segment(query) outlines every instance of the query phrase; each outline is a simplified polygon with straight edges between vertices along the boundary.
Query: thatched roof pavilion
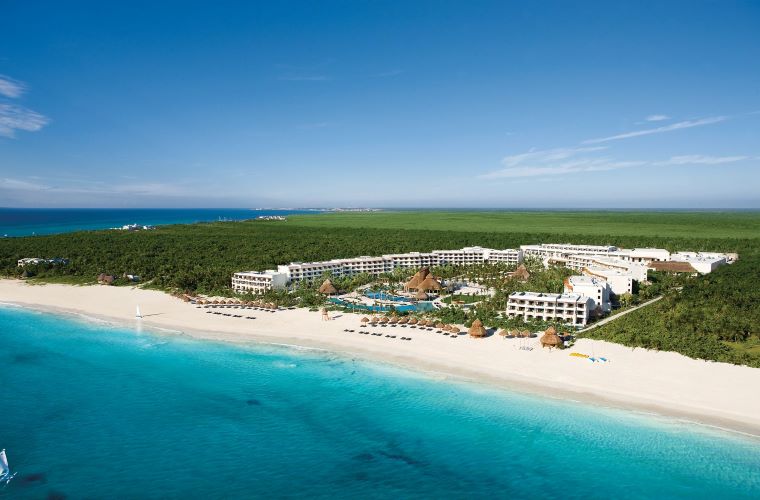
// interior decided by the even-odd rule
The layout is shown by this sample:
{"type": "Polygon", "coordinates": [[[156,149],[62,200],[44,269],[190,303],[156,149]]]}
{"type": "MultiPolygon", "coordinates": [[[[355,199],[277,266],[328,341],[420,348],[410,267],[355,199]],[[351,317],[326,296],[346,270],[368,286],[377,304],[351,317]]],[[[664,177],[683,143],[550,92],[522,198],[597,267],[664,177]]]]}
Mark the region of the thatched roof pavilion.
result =
{"type": "Polygon", "coordinates": [[[419,286],[426,278],[430,273],[429,267],[423,267],[405,284],[404,288],[407,290],[416,290],[419,286]]]}
{"type": "Polygon", "coordinates": [[[322,284],[319,289],[319,293],[327,295],[333,295],[338,293],[338,290],[336,288],[329,279],[326,279],[322,284]]]}
{"type": "Polygon", "coordinates": [[[521,281],[527,281],[531,275],[524,264],[520,264],[516,270],[509,276],[512,278],[517,279],[521,281]]]}
{"type": "Polygon", "coordinates": [[[562,345],[562,341],[558,334],[553,326],[550,326],[545,332],[540,341],[542,347],[558,347],[562,345]]]}
{"type": "Polygon", "coordinates": [[[418,300],[425,301],[429,299],[429,297],[427,293],[425,291],[421,290],[416,293],[415,298],[418,300]]]}
{"type": "Polygon", "coordinates": [[[440,283],[431,276],[433,275],[429,275],[418,285],[418,290],[425,291],[438,291],[442,288],[440,283]]]}
{"type": "Polygon", "coordinates": [[[481,321],[479,319],[475,319],[470,327],[468,332],[471,337],[481,338],[486,336],[487,332],[481,321]]]}

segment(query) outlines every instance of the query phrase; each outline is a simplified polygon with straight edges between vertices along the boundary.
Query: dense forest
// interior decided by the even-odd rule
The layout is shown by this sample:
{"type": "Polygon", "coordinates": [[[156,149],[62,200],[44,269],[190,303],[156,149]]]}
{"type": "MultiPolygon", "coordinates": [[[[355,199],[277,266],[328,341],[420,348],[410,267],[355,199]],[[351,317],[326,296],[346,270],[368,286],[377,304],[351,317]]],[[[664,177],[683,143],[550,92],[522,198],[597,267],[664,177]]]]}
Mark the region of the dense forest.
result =
{"type": "MultiPolygon", "coordinates": [[[[641,236],[493,231],[488,232],[342,227],[311,227],[286,223],[216,222],[203,224],[167,226],[148,231],[95,231],[46,236],[0,239],[0,274],[9,277],[25,276],[39,280],[78,283],[93,283],[101,272],[121,276],[126,273],[140,276],[143,283],[158,289],[229,295],[231,273],[242,270],[262,270],[293,261],[306,261],[400,252],[458,248],[473,245],[496,248],[513,248],[523,244],[559,241],[594,244],[611,244],[623,247],[663,247],[672,250],[704,250],[739,252],[740,260],[709,275],[688,280],[681,290],[652,288],[650,294],[665,292],[666,299],[590,332],[592,336],[634,346],[673,350],[695,357],[760,365],[760,306],[760,288],[756,282],[760,272],[760,238],[702,238],[698,235],[674,238],[641,236]],[[24,257],[69,258],[68,265],[41,265],[18,268],[17,260],[24,257]]],[[[506,285],[496,299],[463,319],[471,322],[473,313],[483,316],[482,321],[496,325],[502,323],[495,316],[509,289],[506,285]]],[[[528,287],[554,286],[561,281],[562,275],[539,274],[528,287]]],[[[311,297],[308,289],[300,293],[311,297]]]]}

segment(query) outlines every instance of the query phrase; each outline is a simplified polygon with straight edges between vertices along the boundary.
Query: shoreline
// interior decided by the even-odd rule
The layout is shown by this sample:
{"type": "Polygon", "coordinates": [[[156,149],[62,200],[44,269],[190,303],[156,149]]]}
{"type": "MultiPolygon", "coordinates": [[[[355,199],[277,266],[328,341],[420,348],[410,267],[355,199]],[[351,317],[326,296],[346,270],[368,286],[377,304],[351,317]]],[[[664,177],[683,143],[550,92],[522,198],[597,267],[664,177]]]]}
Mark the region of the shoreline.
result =
{"type": "Polygon", "coordinates": [[[312,349],[399,367],[433,378],[481,384],[522,393],[670,418],[760,440],[760,396],[744,389],[760,385],[760,369],[691,359],[675,353],[652,351],[587,339],[580,339],[573,348],[560,351],[537,348],[538,339],[529,339],[532,351],[517,350],[517,339],[504,339],[494,336],[483,339],[460,338],[455,340],[427,331],[386,327],[365,329],[414,338],[412,342],[342,332],[346,328],[359,330],[361,315],[337,314],[332,321],[321,321],[321,315],[301,309],[275,312],[228,310],[237,313],[256,316],[255,321],[213,315],[161,292],[136,288],[47,284],[31,286],[23,281],[0,279],[0,302],[46,313],[73,315],[127,329],[138,327],[161,334],[187,335],[193,338],[245,345],[271,345],[294,349],[312,349]],[[569,356],[570,352],[595,352],[612,359],[610,363],[600,365],[569,356]],[[134,308],[138,302],[143,312],[143,320],[134,319],[134,308]]]}

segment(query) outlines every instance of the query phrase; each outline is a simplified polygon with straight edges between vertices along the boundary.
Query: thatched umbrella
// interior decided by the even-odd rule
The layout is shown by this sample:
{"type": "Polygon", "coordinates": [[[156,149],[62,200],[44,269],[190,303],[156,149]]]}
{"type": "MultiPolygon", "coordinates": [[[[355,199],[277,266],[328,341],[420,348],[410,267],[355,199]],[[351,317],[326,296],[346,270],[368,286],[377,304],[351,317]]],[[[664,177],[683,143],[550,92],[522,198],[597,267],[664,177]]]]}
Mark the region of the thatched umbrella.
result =
{"type": "Polygon", "coordinates": [[[468,332],[471,337],[475,337],[480,338],[485,337],[487,333],[482,323],[479,319],[475,319],[470,327],[468,332]]]}
{"type": "Polygon", "coordinates": [[[510,333],[510,332],[504,329],[500,329],[502,330],[499,330],[498,335],[505,337],[509,335],[510,333]]]}
{"type": "Polygon", "coordinates": [[[365,324],[365,325],[370,321],[368,317],[367,318],[366,316],[361,318],[361,323],[365,324]]]}
{"type": "Polygon", "coordinates": [[[460,333],[460,329],[457,327],[452,325],[450,329],[449,330],[450,333],[454,335],[458,335],[460,333]]]}
{"type": "Polygon", "coordinates": [[[445,325],[441,322],[439,322],[435,324],[435,327],[438,329],[443,329],[445,325]]]}
{"type": "Polygon", "coordinates": [[[408,323],[412,325],[416,325],[418,322],[418,321],[415,317],[409,319],[408,323]]]}
{"type": "Polygon", "coordinates": [[[398,323],[399,320],[398,319],[396,316],[392,316],[389,321],[390,324],[394,324],[398,323]]]}
{"type": "Polygon", "coordinates": [[[322,284],[319,289],[319,293],[327,295],[333,295],[338,293],[338,291],[329,279],[326,279],[322,284]]]}
{"type": "Polygon", "coordinates": [[[398,324],[407,324],[409,322],[409,318],[403,317],[398,320],[398,324]]]}
{"type": "Polygon", "coordinates": [[[387,317],[382,317],[380,320],[381,323],[386,324],[389,322],[389,318],[387,317]]]}
{"type": "Polygon", "coordinates": [[[520,332],[520,336],[527,338],[531,336],[531,332],[529,330],[525,329],[520,332]]]}
{"type": "Polygon", "coordinates": [[[556,329],[551,325],[545,332],[540,341],[542,347],[558,347],[562,344],[562,340],[557,334],[556,329]]]}

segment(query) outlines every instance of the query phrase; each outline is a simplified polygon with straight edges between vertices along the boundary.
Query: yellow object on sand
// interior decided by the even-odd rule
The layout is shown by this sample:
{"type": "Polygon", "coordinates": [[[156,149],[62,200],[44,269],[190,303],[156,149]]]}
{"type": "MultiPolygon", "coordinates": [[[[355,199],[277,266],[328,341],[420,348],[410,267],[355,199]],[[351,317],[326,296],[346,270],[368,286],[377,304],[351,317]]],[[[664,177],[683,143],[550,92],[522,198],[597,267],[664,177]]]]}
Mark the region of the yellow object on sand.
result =
{"type": "Polygon", "coordinates": [[[589,356],[585,354],[573,352],[569,354],[571,356],[583,358],[589,358],[589,356]]]}

